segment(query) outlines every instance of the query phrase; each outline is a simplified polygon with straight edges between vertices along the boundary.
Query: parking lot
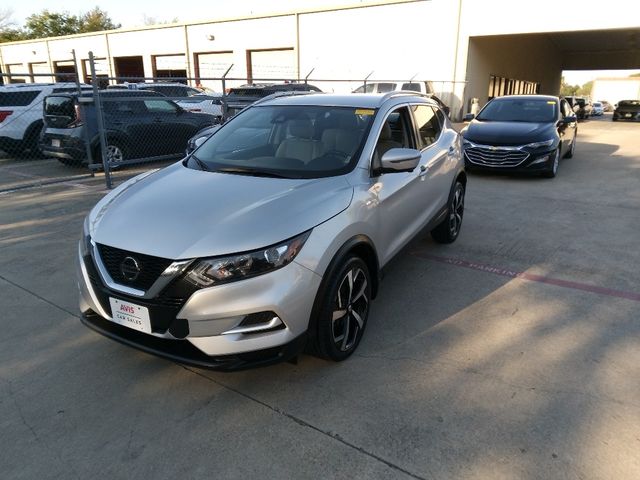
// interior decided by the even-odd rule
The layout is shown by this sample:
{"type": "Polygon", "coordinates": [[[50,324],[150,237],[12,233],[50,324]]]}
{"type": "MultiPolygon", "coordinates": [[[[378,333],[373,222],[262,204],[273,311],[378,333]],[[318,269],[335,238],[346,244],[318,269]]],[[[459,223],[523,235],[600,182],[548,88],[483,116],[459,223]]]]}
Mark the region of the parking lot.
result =
{"type": "MultiPolygon", "coordinates": [[[[103,178],[62,166],[55,160],[0,159],[0,338],[0,477],[9,479],[130,478],[249,478],[580,479],[640,479],[640,198],[640,125],[611,121],[609,116],[580,123],[575,158],[563,160],[556,179],[470,174],[464,222],[459,240],[450,246],[437,245],[427,236],[417,239],[390,265],[358,351],[348,361],[336,364],[303,355],[298,362],[228,374],[177,365],[107,340],[79,324],[75,275],[76,248],[84,215],[106,192],[103,178]]],[[[137,170],[116,171],[115,185],[137,170]]]]}

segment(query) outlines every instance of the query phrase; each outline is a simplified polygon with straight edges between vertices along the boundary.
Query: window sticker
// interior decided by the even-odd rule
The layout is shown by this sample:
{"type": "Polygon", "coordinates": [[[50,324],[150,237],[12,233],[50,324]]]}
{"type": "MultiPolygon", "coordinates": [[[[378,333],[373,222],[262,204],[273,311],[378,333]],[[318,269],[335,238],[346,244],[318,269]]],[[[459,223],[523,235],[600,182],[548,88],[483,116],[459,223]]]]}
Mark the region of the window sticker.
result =
{"type": "Polygon", "coordinates": [[[367,116],[374,115],[375,111],[376,110],[368,109],[356,109],[355,111],[355,115],[362,115],[367,116]]]}

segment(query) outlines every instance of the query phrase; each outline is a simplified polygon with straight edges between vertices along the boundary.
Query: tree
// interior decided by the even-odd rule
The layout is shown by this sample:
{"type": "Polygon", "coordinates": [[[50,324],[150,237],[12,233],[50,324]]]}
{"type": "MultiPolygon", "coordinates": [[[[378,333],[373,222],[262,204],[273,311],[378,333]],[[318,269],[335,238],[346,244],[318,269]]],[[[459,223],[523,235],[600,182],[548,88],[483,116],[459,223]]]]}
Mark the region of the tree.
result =
{"type": "Polygon", "coordinates": [[[584,84],[578,89],[577,94],[583,96],[590,96],[593,86],[594,81],[590,81],[584,84]]]}
{"type": "Polygon", "coordinates": [[[565,82],[565,78],[563,76],[561,80],[561,84],[560,95],[563,96],[572,96],[576,95],[580,87],[577,85],[570,85],[565,82]]]}
{"type": "Polygon", "coordinates": [[[15,27],[16,23],[12,18],[13,12],[9,9],[0,9],[0,43],[12,41],[20,40],[24,38],[24,33],[19,29],[15,27]]]}
{"type": "Polygon", "coordinates": [[[66,35],[115,29],[120,28],[121,25],[114,23],[107,13],[98,7],[95,7],[84,14],[76,15],[72,15],[68,11],[58,12],[52,12],[45,9],[39,13],[30,15],[26,20],[24,31],[25,38],[36,38],[62,36],[66,35]]]}
{"type": "Polygon", "coordinates": [[[80,23],[78,17],[67,12],[51,12],[46,9],[39,13],[30,15],[26,20],[25,27],[26,34],[28,38],[36,38],[62,36],[79,33],[80,29],[80,23]]]}
{"type": "Polygon", "coordinates": [[[116,29],[120,28],[121,24],[114,23],[107,13],[97,6],[80,17],[80,33],[100,31],[116,29]]]}
{"type": "Polygon", "coordinates": [[[178,17],[174,17],[173,19],[167,20],[162,20],[158,19],[155,17],[148,16],[145,14],[143,14],[143,24],[146,26],[169,24],[177,23],[179,21],[178,17]]]}

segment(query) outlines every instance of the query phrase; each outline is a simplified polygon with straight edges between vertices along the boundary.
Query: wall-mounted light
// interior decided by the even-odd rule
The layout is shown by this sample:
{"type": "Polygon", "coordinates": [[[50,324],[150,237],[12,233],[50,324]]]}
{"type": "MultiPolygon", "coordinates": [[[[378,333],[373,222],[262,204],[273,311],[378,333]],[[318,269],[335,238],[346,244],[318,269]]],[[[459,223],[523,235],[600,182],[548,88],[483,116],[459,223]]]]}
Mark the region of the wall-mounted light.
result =
{"type": "Polygon", "coordinates": [[[215,40],[215,36],[213,34],[209,34],[206,36],[207,40],[211,41],[215,40]]]}

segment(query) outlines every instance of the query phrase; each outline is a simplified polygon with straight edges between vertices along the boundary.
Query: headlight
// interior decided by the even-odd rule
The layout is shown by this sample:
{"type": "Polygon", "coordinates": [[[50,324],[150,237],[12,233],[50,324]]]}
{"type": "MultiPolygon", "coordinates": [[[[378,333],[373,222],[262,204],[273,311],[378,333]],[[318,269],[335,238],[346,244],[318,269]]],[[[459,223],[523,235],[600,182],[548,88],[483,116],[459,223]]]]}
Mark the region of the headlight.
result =
{"type": "Polygon", "coordinates": [[[89,215],[87,215],[84,220],[82,233],[80,241],[80,252],[83,257],[88,256],[90,251],[90,245],[91,239],[89,231],[89,215]]]}
{"type": "Polygon", "coordinates": [[[549,140],[540,142],[536,142],[524,145],[525,148],[532,148],[532,149],[552,146],[554,142],[554,138],[549,140]]]}
{"type": "Polygon", "coordinates": [[[264,249],[235,255],[198,260],[186,275],[186,279],[200,288],[226,283],[263,274],[283,267],[290,263],[297,255],[306,241],[311,231],[307,231],[301,235],[264,249]]]}

